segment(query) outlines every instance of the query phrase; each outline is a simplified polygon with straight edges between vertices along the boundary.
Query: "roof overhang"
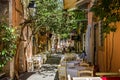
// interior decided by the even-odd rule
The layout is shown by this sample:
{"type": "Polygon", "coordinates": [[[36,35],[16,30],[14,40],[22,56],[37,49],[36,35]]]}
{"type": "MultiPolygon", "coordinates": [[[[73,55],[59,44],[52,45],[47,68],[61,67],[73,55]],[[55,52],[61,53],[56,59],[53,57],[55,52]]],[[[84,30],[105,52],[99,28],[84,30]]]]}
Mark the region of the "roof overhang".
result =
{"type": "Polygon", "coordinates": [[[63,0],[64,8],[66,10],[73,8],[76,6],[76,0],[63,0]]]}
{"type": "Polygon", "coordinates": [[[76,2],[76,6],[79,7],[84,5],[90,3],[91,0],[80,0],[76,2]]]}

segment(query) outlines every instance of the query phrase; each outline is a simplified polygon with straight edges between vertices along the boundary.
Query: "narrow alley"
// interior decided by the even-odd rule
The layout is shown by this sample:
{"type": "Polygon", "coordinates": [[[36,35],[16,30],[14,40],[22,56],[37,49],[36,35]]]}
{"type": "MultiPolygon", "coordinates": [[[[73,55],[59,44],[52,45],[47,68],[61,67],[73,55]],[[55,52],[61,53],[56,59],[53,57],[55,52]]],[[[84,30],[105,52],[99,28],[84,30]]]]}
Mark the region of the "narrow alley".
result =
{"type": "Polygon", "coordinates": [[[0,80],[120,80],[120,22],[120,0],[0,0],[0,80]]]}

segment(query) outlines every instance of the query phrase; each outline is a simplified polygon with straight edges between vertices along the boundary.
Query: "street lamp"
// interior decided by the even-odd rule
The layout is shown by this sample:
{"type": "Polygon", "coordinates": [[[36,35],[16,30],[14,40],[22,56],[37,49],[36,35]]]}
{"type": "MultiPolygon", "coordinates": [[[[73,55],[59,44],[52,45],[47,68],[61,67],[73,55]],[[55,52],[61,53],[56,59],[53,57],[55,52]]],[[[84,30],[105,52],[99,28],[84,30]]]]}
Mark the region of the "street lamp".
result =
{"type": "Polygon", "coordinates": [[[28,8],[35,8],[35,1],[32,0],[32,2],[31,0],[28,6],[28,8]]]}
{"type": "Polygon", "coordinates": [[[30,16],[34,16],[35,14],[35,10],[36,12],[35,8],[36,4],[35,6],[35,1],[33,0],[31,2],[30,0],[28,7],[27,7],[29,10],[29,14],[30,16]]]}
{"type": "MultiPolygon", "coordinates": [[[[28,14],[30,21],[34,21],[35,19],[34,18],[36,10],[35,8],[36,8],[35,0],[31,0],[28,4],[27,8],[28,12],[28,14]]],[[[33,48],[32,49],[34,55],[36,52],[36,39],[35,35],[32,35],[33,48]]],[[[32,25],[32,22],[31,23],[32,25]]],[[[34,24],[34,23],[33,22],[33,24],[34,24]]]]}

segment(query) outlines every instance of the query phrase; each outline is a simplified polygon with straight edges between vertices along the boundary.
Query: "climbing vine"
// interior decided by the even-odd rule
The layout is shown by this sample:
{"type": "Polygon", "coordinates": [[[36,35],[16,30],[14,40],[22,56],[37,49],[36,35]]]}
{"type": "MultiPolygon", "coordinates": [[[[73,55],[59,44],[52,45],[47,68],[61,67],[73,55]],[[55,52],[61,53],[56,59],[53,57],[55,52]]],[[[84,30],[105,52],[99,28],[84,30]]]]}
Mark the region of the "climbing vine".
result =
{"type": "Polygon", "coordinates": [[[119,21],[120,21],[120,0],[97,0],[94,4],[94,5],[91,9],[91,11],[93,11],[95,15],[98,19],[99,20],[101,20],[102,21],[103,33],[110,33],[110,31],[115,32],[116,30],[116,22],[119,21]],[[111,25],[109,24],[114,23],[111,25]]]}
{"type": "Polygon", "coordinates": [[[110,61],[108,71],[111,71],[112,65],[113,54],[115,53],[113,53],[114,47],[114,32],[116,31],[117,27],[116,26],[116,22],[119,22],[120,20],[120,0],[98,0],[94,3],[96,4],[92,7],[91,11],[93,11],[98,19],[99,20],[102,22],[101,26],[102,24],[102,32],[104,33],[108,33],[113,32],[112,39],[112,49],[110,57],[110,61]]]}
{"type": "Polygon", "coordinates": [[[47,0],[49,1],[43,0],[36,0],[35,2],[36,6],[35,9],[36,9],[35,13],[35,17],[34,15],[32,21],[34,18],[35,22],[34,21],[35,25],[33,27],[33,31],[34,29],[36,33],[38,31],[42,28],[40,27],[45,27],[52,32],[56,33],[54,34],[60,34],[62,38],[63,37],[69,36],[68,35],[72,29],[78,28],[77,27],[76,12],[72,11],[69,11],[63,10],[63,4],[61,0],[47,0]]]}

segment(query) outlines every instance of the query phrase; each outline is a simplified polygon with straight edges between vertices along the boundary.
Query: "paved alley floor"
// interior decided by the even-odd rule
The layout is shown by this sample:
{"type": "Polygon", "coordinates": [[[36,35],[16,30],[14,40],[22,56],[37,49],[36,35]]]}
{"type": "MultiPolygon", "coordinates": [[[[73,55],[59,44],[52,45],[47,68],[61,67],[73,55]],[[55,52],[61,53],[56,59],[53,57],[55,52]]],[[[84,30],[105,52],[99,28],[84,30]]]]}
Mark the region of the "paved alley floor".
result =
{"type": "MultiPolygon", "coordinates": [[[[20,73],[19,80],[59,80],[58,77],[58,71],[57,71],[59,63],[60,63],[61,55],[55,55],[57,54],[53,55],[52,55],[49,57],[48,58],[45,64],[43,64],[41,68],[39,70],[35,70],[32,72],[25,72],[21,74],[20,73]]],[[[5,77],[1,79],[0,80],[10,80],[9,77],[5,77]]]]}
{"type": "Polygon", "coordinates": [[[43,64],[43,65],[40,70],[33,72],[28,73],[28,72],[20,76],[20,80],[58,80],[57,68],[57,64],[43,64]]]}
{"type": "Polygon", "coordinates": [[[58,77],[58,71],[57,73],[58,66],[60,62],[61,57],[60,53],[59,55],[57,54],[52,54],[54,55],[50,55],[52,56],[48,58],[45,65],[44,63],[41,68],[39,70],[32,72],[27,72],[23,74],[20,76],[20,80],[59,80],[58,77]]]}

